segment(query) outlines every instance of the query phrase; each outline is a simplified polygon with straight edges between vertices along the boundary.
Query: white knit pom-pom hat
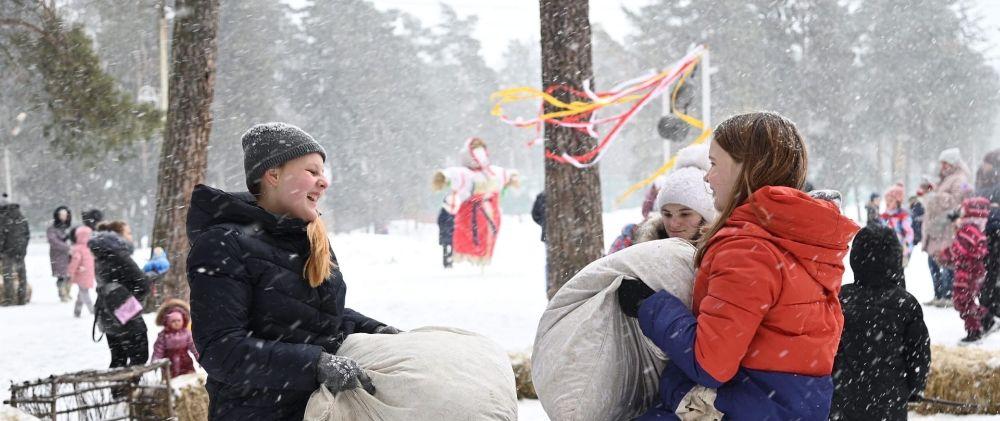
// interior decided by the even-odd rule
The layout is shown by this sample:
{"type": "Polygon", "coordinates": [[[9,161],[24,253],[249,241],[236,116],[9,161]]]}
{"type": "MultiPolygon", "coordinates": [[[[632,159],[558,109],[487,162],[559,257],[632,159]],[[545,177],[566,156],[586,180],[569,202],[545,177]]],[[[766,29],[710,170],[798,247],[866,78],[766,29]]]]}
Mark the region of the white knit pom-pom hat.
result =
{"type": "Polygon", "coordinates": [[[679,151],[675,168],[667,174],[662,183],[655,202],[655,211],[659,211],[667,204],[678,204],[689,208],[696,212],[704,218],[707,224],[712,224],[717,216],[712,193],[710,186],[703,180],[710,167],[707,144],[687,146],[679,151]]]}

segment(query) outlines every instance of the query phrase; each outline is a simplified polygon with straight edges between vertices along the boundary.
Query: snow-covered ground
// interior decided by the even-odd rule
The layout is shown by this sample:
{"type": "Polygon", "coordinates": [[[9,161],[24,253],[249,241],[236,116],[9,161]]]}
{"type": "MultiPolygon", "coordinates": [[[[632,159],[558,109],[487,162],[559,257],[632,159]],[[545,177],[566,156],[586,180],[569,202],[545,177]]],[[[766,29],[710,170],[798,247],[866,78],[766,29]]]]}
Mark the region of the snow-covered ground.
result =
{"type": "MultiPolygon", "coordinates": [[[[436,226],[405,221],[392,224],[389,235],[356,233],[336,235],[331,239],[349,287],[347,301],[349,306],[384,322],[406,329],[429,325],[453,326],[481,333],[492,338],[510,351],[528,351],[533,343],[536,324],[546,305],[544,289],[544,246],[539,240],[540,231],[527,215],[505,216],[492,265],[483,269],[461,264],[449,271],[441,268],[436,226]]],[[[49,269],[47,244],[33,241],[28,250],[27,266],[28,276],[34,290],[31,305],[19,307],[0,307],[0,397],[9,398],[9,382],[30,380],[54,374],[108,366],[110,359],[106,343],[94,343],[90,338],[93,318],[84,310],[84,317],[77,319],[72,316],[72,303],[59,303],[49,269]]],[[[962,323],[955,310],[924,307],[925,318],[934,343],[954,346],[964,335],[962,323]]],[[[907,270],[907,287],[922,303],[933,296],[925,255],[917,249],[907,270]]],[[[623,224],[638,219],[638,209],[625,209],[605,214],[605,243],[611,243],[623,224]]],[[[531,421],[547,419],[538,401],[521,401],[521,420],[531,421]]],[[[1000,335],[992,335],[976,346],[1000,350],[1000,335]]],[[[939,416],[913,419],[983,419],[979,417],[939,416]]],[[[139,250],[134,257],[143,264],[149,250],[139,250]]],[[[149,332],[151,345],[158,330],[151,328],[149,332]]],[[[147,315],[148,326],[153,327],[151,315],[147,315]]]]}

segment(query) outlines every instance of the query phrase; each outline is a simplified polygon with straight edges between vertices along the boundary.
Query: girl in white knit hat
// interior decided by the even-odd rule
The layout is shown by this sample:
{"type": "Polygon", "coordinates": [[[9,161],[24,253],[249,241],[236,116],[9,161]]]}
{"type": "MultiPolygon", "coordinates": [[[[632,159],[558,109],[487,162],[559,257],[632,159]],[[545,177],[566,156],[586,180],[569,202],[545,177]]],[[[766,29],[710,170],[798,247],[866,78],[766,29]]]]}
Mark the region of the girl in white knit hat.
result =
{"type": "Polygon", "coordinates": [[[635,228],[634,243],[667,238],[681,238],[693,242],[699,238],[701,228],[714,222],[716,216],[711,189],[703,179],[710,166],[708,155],[708,144],[689,146],[679,151],[675,168],[657,183],[659,188],[650,217],[635,228]]]}
{"type": "Polygon", "coordinates": [[[710,167],[707,144],[689,146],[679,151],[676,167],[665,179],[657,196],[654,209],[659,211],[664,230],[670,238],[681,238],[693,242],[700,237],[701,227],[714,222],[716,215],[712,192],[704,177],[710,167]]]}

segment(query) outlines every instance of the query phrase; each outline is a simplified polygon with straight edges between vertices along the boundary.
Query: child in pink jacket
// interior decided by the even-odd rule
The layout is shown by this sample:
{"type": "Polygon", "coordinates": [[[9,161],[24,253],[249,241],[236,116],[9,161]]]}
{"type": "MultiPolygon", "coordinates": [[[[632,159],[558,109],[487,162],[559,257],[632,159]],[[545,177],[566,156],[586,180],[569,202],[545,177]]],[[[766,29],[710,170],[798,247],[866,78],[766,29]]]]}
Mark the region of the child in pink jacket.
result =
{"type": "Polygon", "coordinates": [[[80,318],[83,305],[86,305],[91,314],[94,314],[94,306],[90,296],[90,290],[94,288],[95,284],[95,260],[93,255],[87,244],[92,234],[92,229],[86,226],[79,226],[75,232],[75,242],[72,246],[70,252],[70,261],[67,267],[67,273],[71,284],[76,284],[78,287],[78,294],[74,309],[74,317],[80,318]]]}
{"type": "Polygon", "coordinates": [[[170,360],[171,378],[195,372],[193,361],[191,355],[198,360],[199,354],[195,346],[190,328],[190,311],[189,306],[184,300],[172,299],[161,305],[156,318],[156,324],[163,326],[163,330],[159,333],[154,345],[153,360],[166,358],[170,360]]]}

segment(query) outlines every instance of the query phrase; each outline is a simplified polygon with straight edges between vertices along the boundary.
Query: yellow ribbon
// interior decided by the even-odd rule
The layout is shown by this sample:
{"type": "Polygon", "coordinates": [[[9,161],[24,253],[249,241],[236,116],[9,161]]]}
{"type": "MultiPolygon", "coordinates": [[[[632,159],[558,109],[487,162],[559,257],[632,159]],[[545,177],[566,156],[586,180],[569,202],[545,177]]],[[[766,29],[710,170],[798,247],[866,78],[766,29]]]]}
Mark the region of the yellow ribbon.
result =
{"type": "Polygon", "coordinates": [[[540,116],[536,120],[542,121],[586,113],[605,106],[622,104],[631,102],[641,99],[643,95],[627,95],[611,101],[599,100],[594,102],[574,101],[566,103],[548,93],[532,87],[516,87],[498,91],[491,94],[490,100],[496,103],[491,110],[491,115],[499,117],[503,115],[503,105],[510,103],[533,99],[540,99],[554,107],[563,110],[551,112],[540,116]]]}

